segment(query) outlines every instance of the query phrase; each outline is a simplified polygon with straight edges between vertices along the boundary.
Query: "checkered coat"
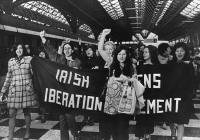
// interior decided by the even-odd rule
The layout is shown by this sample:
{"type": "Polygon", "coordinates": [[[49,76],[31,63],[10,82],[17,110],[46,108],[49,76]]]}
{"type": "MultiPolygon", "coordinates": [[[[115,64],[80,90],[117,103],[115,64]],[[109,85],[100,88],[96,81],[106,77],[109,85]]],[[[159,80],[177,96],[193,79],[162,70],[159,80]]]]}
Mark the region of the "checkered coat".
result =
{"type": "Polygon", "coordinates": [[[21,60],[17,60],[16,58],[11,58],[8,62],[8,71],[6,77],[6,79],[2,88],[1,93],[6,94],[4,93],[8,93],[8,97],[7,104],[8,108],[15,108],[17,109],[31,107],[36,105],[37,104],[36,95],[33,90],[32,75],[31,66],[30,62],[32,58],[33,57],[28,56],[24,56],[21,60]]]}

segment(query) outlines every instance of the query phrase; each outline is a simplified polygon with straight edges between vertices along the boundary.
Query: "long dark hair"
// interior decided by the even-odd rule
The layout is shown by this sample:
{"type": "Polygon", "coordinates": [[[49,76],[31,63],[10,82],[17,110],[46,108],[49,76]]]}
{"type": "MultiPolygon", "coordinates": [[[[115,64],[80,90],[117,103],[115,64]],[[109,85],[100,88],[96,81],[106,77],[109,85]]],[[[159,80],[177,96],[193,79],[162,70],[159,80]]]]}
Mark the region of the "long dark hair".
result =
{"type": "Polygon", "coordinates": [[[13,45],[12,48],[12,57],[17,58],[17,56],[16,51],[19,45],[21,45],[23,50],[23,56],[26,56],[27,54],[27,52],[25,46],[21,43],[17,43],[13,45]]]}
{"type": "Polygon", "coordinates": [[[176,62],[177,62],[177,58],[175,53],[178,48],[183,48],[183,49],[185,52],[185,54],[182,60],[184,61],[188,61],[189,59],[189,53],[188,48],[186,44],[182,42],[178,42],[180,43],[175,44],[172,52],[173,56],[173,61],[176,62]]]}
{"type": "Polygon", "coordinates": [[[67,45],[69,45],[73,51],[71,55],[72,56],[72,60],[73,59],[77,58],[77,55],[74,49],[74,44],[73,46],[71,42],[66,42],[68,43],[63,44],[63,48],[62,53],[64,57],[65,55],[64,50],[64,46],[67,45]]]}
{"type": "Polygon", "coordinates": [[[157,52],[157,48],[156,47],[152,45],[147,45],[149,46],[145,46],[144,49],[147,48],[148,48],[151,59],[152,64],[158,64],[157,52]]]}
{"type": "Polygon", "coordinates": [[[131,76],[133,75],[134,71],[132,64],[132,63],[129,52],[127,51],[129,51],[127,47],[125,46],[119,46],[114,52],[114,56],[113,61],[110,67],[110,76],[112,76],[114,74],[115,77],[119,77],[122,73],[123,74],[126,76],[132,77],[131,76]],[[125,50],[126,54],[126,59],[124,63],[124,68],[122,69],[120,68],[120,64],[118,60],[117,59],[117,55],[123,50],[125,50]]]}

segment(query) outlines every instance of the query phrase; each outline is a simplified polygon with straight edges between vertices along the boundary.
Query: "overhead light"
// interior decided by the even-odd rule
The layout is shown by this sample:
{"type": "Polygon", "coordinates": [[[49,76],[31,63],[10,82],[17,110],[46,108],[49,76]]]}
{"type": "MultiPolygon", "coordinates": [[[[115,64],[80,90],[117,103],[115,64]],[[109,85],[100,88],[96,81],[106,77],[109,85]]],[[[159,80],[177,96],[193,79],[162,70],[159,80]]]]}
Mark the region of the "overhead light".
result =
{"type": "Polygon", "coordinates": [[[87,25],[86,24],[82,24],[79,28],[79,30],[86,31],[84,32],[92,33],[92,29],[87,25]]]}
{"type": "Polygon", "coordinates": [[[184,23],[193,23],[195,21],[190,20],[187,20],[183,21],[180,22],[184,23]]]}
{"type": "Polygon", "coordinates": [[[138,25],[142,23],[140,23],[136,22],[138,23],[129,23],[133,25],[138,25]]]}
{"type": "Polygon", "coordinates": [[[151,20],[151,23],[155,23],[158,15],[160,12],[159,12],[161,8],[163,3],[164,3],[164,0],[159,0],[154,10],[153,16],[151,20]]]}
{"type": "Polygon", "coordinates": [[[127,17],[130,19],[134,19],[141,18],[143,17],[139,17],[135,16],[137,17],[127,17]]]}
{"type": "Polygon", "coordinates": [[[136,7],[138,8],[126,8],[126,10],[140,10],[144,8],[140,8],[136,7]]]}
{"type": "Polygon", "coordinates": [[[140,27],[130,27],[133,28],[142,28],[140,27]]]}
{"type": "Polygon", "coordinates": [[[180,14],[188,18],[193,18],[197,15],[200,14],[200,1],[198,0],[194,0],[189,4],[182,10],[180,14]]]}
{"type": "Polygon", "coordinates": [[[161,20],[168,9],[173,1],[174,0],[168,0],[163,10],[155,24],[157,26],[160,21],[161,20]]]}
{"type": "Polygon", "coordinates": [[[124,15],[118,0],[98,0],[99,2],[106,11],[110,16],[113,20],[116,20],[124,16],[124,15]]]}
{"type": "Polygon", "coordinates": [[[68,21],[66,19],[61,13],[58,9],[55,8],[48,4],[41,1],[30,1],[25,3],[24,3],[20,5],[22,7],[38,13],[45,16],[57,21],[58,21],[67,25],[69,25],[68,21]]]}

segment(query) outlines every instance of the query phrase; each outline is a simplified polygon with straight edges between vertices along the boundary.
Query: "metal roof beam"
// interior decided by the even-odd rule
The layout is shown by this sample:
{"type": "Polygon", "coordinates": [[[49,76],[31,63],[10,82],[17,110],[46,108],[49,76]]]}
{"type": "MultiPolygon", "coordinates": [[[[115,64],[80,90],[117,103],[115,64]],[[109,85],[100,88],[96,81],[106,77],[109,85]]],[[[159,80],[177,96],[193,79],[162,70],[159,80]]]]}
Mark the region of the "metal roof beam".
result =
{"type": "Polygon", "coordinates": [[[165,25],[166,25],[172,20],[185,8],[192,0],[186,0],[186,1],[176,13],[169,17],[167,21],[163,24],[162,24],[161,28],[165,27],[165,25]]]}
{"type": "Polygon", "coordinates": [[[134,19],[141,18],[143,17],[128,17],[128,19],[134,19]]]}
{"type": "Polygon", "coordinates": [[[129,23],[132,25],[136,25],[141,24],[143,23],[129,23]]]}
{"type": "Polygon", "coordinates": [[[128,11],[129,10],[142,10],[144,8],[137,8],[133,7],[135,8],[124,8],[128,11]]]}

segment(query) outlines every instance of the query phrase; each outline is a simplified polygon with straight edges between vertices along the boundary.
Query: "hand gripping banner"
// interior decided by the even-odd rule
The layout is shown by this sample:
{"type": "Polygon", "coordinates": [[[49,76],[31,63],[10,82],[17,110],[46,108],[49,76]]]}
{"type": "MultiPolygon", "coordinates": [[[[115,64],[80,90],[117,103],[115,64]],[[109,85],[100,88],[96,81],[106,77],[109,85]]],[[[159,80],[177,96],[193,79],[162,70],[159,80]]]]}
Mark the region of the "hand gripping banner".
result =
{"type": "Polygon", "coordinates": [[[193,87],[194,83],[193,81],[194,73],[193,69],[192,64],[181,63],[179,64],[173,64],[159,65],[142,65],[137,68],[138,75],[138,79],[146,88],[144,94],[145,104],[145,108],[143,108],[143,114],[151,116],[157,121],[171,122],[182,123],[188,123],[190,115],[193,113],[193,103],[192,105],[193,87]]]}
{"type": "MultiPolygon", "coordinates": [[[[103,109],[104,101],[100,100],[100,96],[105,86],[106,81],[108,73],[107,69],[101,70],[80,70],[67,67],[67,66],[58,64],[45,59],[39,58],[35,57],[37,58],[33,58],[31,63],[33,71],[33,82],[35,91],[38,95],[38,98],[40,102],[40,106],[45,107],[46,111],[56,112],[74,110],[83,110],[88,111],[94,113],[102,113],[103,109]]],[[[191,114],[193,110],[192,98],[193,84],[193,69],[191,64],[187,64],[181,63],[183,64],[151,65],[142,65],[137,68],[138,76],[138,80],[146,87],[144,92],[145,106],[141,111],[141,114],[151,116],[158,121],[172,122],[183,123],[187,123],[191,114]]]]}
{"type": "Polygon", "coordinates": [[[101,70],[93,70],[87,71],[70,68],[64,65],[62,65],[40,58],[33,58],[31,63],[33,71],[33,79],[34,89],[38,96],[40,102],[40,106],[45,107],[46,111],[56,112],[74,110],[86,110],[90,111],[101,112],[104,104],[100,101],[99,97],[101,93],[106,82],[106,77],[108,73],[107,69],[101,70]]]}

